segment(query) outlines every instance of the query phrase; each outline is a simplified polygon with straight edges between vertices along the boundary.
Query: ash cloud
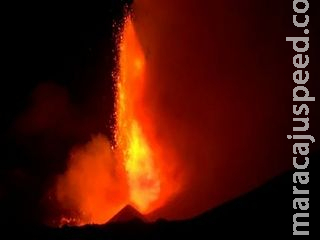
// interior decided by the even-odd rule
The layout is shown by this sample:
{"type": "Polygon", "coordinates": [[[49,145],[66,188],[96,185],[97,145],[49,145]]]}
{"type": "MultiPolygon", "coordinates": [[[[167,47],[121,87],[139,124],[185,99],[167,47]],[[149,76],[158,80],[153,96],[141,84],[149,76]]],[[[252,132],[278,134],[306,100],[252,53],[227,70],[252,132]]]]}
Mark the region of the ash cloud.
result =
{"type": "MultiPolygon", "coordinates": [[[[76,212],[75,220],[71,224],[77,224],[98,223],[102,224],[113,217],[128,201],[128,185],[127,187],[125,172],[123,171],[122,162],[117,161],[114,152],[108,139],[102,135],[97,135],[92,138],[92,140],[85,145],[76,147],[72,150],[68,162],[68,166],[66,172],[62,175],[58,176],[56,186],[54,192],[61,207],[71,212],[76,212]]],[[[67,219],[68,215],[63,217],[67,219]]]]}
{"type": "MultiPolygon", "coordinates": [[[[102,218],[108,219],[125,204],[123,202],[126,198],[126,187],[117,162],[111,148],[111,143],[108,138],[107,126],[100,124],[104,118],[106,123],[105,112],[98,111],[94,112],[90,106],[101,103],[87,101],[85,104],[77,104],[73,102],[66,88],[52,82],[46,82],[38,85],[33,91],[30,98],[29,106],[15,122],[14,129],[17,141],[29,155],[32,167],[17,169],[34,180],[38,179],[41,183],[37,184],[39,191],[41,202],[42,221],[52,225],[59,225],[60,218],[70,219],[76,216],[78,223],[82,221],[103,223],[102,218]],[[36,173],[36,177],[31,176],[36,173]]],[[[36,187],[30,183],[27,188],[36,187]]]]}

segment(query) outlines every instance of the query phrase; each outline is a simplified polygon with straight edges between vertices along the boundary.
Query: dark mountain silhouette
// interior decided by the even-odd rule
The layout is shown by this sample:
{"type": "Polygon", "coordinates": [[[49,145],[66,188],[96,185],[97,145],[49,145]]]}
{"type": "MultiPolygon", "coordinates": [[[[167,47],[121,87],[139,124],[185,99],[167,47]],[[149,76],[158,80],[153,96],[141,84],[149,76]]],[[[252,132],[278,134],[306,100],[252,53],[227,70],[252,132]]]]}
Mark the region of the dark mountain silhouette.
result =
{"type": "Polygon", "coordinates": [[[124,223],[129,222],[135,220],[135,221],[139,220],[145,222],[146,222],[146,219],[140,212],[130,205],[126,205],[125,207],[120,210],[117,214],[108,221],[108,223],[124,223]]]}
{"type": "Polygon", "coordinates": [[[292,236],[292,218],[293,214],[292,207],[292,178],[293,170],[273,179],[259,188],[222,205],[206,212],[192,219],[180,221],[175,221],[159,220],[153,223],[146,222],[144,217],[136,210],[131,206],[126,206],[107,223],[103,225],[88,225],[80,227],[70,227],[66,226],[58,229],[46,227],[32,228],[28,227],[23,229],[17,227],[11,232],[11,236],[15,233],[24,237],[28,234],[32,235],[30,239],[48,240],[93,239],[186,239],[192,237],[195,239],[207,239],[216,237],[245,236],[265,237],[280,236],[292,236]]]}

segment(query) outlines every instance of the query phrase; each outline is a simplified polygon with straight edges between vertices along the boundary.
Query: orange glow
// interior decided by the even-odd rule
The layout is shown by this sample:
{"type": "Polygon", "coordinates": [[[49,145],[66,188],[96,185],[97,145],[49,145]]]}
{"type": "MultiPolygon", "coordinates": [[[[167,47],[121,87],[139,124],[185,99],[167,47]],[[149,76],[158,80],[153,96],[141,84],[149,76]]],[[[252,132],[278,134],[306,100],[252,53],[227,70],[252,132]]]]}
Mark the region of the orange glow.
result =
{"type": "Polygon", "coordinates": [[[117,147],[120,151],[121,156],[124,160],[124,165],[127,176],[129,188],[130,200],[140,211],[145,212],[150,210],[150,205],[159,198],[161,186],[160,175],[156,168],[154,160],[154,153],[141,125],[142,121],[141,113],[143,110],[142,98],[143,87],[145,83],[145,69],[146,63],[144,54],[138,40],[131,18],[127,17],[122,35],[122,40],[120,44],[120,58],[119,60],[120,68],[117,85],[117,93],[116,114],[117,118],[116,135],[117,147]]]}
{"type": "Polygon", "coordinates": [[[66,172],[58,178],[57,187],[57,197],[63,208],[75,212],[75,216],[61,217],[59,225],[67,224],[72,225],[81,225],[89,223],[104,223],[115,215],[126,203],[128,199],[127,188],[123,172],[118,163],[115,157],[111,146],[107,138],[101,135],[94,137],[91,141],[84,146],[78,147],[72,151],[68,164],[68,168],[66,172]]]}
{"type": "Polygon", "coordinates": [[[110,219],[122,208],[129,203],[143,214],[148,214],[165,204],[169,197],[176,193],[178,188],[176,169],[172,149],[167,147],[163,150],[163,145],[155,133],[156,125],[148,115],[149,108],[145,98],[146,94],[145,89],[147,81],[147,63],[144,53],[137,36],[132,20],[129,15],[125,20],[123,30],[119,39],[119,52],[118,71],[115,77],[116,96],[115,107],[116,122],[114,130],[115,147],[110,142],[104,135],[98,135],[85,145],[75,148],[71,153],[68,163],[67,171],[59,177],[56,186],[56,196],[61,208],[69,213],[60,218],[59,226],[66,224],[71,225],[81,225],[91,223],[105,223],[110,219]]]}
{"type": "Polygon", "coordinates": [[[71,153],[66,173],[59,177],[57,187],[57,198],[64,208],[71,210],[76,211],[76,216],[72,217],[64,217],[60,220],[60,224],[81,225],[88,223],[104,223],[111,218],[127,203],[127,188],[122,171],[117,162],[110,144],[107,138],[99,134],[91,140],[88,144],[74,149],[71,153]]]}

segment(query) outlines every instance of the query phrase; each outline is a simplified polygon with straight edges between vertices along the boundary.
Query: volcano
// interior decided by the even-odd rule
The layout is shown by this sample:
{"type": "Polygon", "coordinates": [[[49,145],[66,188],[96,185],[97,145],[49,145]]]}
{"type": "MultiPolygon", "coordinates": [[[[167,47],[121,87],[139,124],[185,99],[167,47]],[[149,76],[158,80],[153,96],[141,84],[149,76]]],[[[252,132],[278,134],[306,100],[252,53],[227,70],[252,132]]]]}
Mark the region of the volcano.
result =
{"type": "Polygon", "coordinates": [[[108,223],[124,223],[138,220],[139,221],[146,222],[146,218],[137,210],[132,206],[130,205],[126,205],[125,207],[120,210],[117,214],[108,221],[108,223]]]}
{"type": "Polygon", "coordinates": [[[290,187],[292,180],[293,171],[289,171],[273,179],[261,186],[220,206],[209,210],[201,214],[189,219],[172,221],[168,220],[160,220],[153,222],[144,222],[145,217],[133,207],[128,205],[121,210],[107,223],[103,225],[67,226],[56,228],[44,226],[23,226],[11,225],[5,229],[10,231],[11,239],[21,239],[25,238],[47,240],[65,239],[66,240],[77,239],[81,240],[88,239],[188,239],[193,235],[196,239],[223,238],[230,237],[249,236],[260,237],[260,235],[273,237],[276,233],[277,236],[287,236],[292,234],[292,207],[288,202],[292,201],[292,191],[290,187]]]}

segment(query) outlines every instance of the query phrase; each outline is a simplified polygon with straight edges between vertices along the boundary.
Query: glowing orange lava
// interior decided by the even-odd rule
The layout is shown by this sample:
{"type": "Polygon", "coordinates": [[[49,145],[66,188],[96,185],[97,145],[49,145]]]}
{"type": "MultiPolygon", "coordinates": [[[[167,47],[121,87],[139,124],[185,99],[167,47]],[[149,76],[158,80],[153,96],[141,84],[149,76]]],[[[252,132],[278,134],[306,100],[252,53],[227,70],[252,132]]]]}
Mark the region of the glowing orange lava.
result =
{"type": "Polygon", "coordinates": [[[121,159],[123,157],[124,167],[127,174],[130,198],[131,203],[137,207],[141,212],[145,212],[149,210],[151,204],[159,198],[161,185],[159,173],[156,169],[154,159],[154,154],[142,127],[141,122],[142,93],[145,79],[145,67],[146,63],[144,54],[135,31],[131,18],[127,17],[122,34],[119,52],[119,64],[120,69],[118,74],[117,89],[116,116],[116,137],[117,147],[120,151],[121,159]]]}
{"type": "Polygon", "coordinates": [[[66,172],[59,177],[55,188],[57,201],[63,209],[72,212],[62,217],[58,225],[81,225],[89,223],[104,223],[110,219],[127,204],[131,204],[143,214],[148,214],[164,205],[170,197],[177,192],[180,186],[175,164],[173,151],[168,146],[164,145],[161,138],[155,134],[156,125],[150,116],[150,107],[145,99],[147,82],[147,63],[130,15],[125,19],[124,26],[119,36],[118,71],[115,76],[116,98],[116,121],[114,134],[115,146],[111,144],[108,138],[102,135],[95,136],[86,145],[77,147],[71,152],[66,172]]]}

